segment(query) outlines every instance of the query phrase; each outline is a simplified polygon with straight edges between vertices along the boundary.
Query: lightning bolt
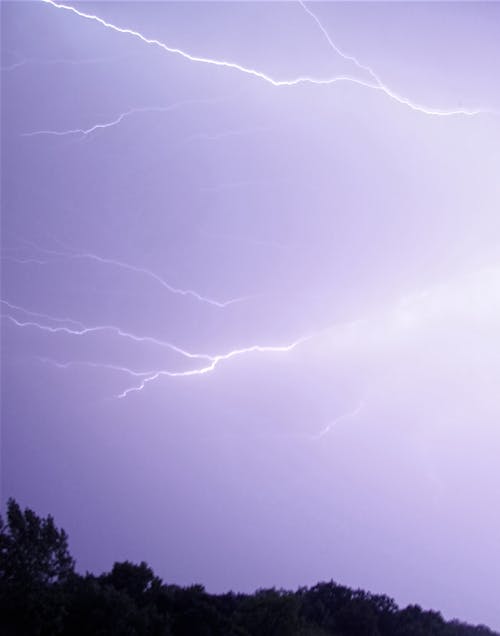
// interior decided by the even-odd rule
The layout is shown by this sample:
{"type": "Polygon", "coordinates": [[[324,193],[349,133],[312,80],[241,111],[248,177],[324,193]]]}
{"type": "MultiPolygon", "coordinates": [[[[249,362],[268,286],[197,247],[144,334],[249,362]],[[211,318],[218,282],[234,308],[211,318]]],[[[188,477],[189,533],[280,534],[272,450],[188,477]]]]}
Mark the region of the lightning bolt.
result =
{"type": "Polygon", "coordinates": [[[371,68],[360,63],[357,58],[342,51],[332,40],[328,32],[314,12],[310,9],[308,7],[303,0],[297,0],[300,5],[306,13],[310,15],[316,23],[330,46],[338,55],[347,61],[352,62],[361,70],[367,72],[379,85],[381,83],[378,77],[371,68]]]}
{"type": "Polygon", "coordinates": [[[415,111],[430,115],[442,116],[445,115],[476,115],[482,113],[492,113],[495,111],[490,111],[478,109],[472,110],[467,109],[447,110],[442,110],[428,107],[417,103],[395,92],[382,82],[381,78],[371,67],[361,63],[355,56],[346,53],[339,48],[332,40],[328,32],[316,14],[307,6],[303,0],[297,0],[306,13],[309,14],[316,23],[330,46],[334,52],[347,61],[354,63],[356,67],[369,75],[374,82],[364,82],[365,86],[382,92],[393,100],[415,111]]]}
{"type": "MultiPolygon", "coordinates": [[[[72,328],[66,325],[56,326],[44,324],[33,320],[20,320],[9,314],[1,314],[1,317],[6,319],[18,327],[23,328],[35,328],[42,331],[54,334],[62,333],[75,336],[83,336],[103,332],[110,332],[122,338],[128,339],[138,343],[146,343],[153,344],[159,347],[167,348],[189,359],[199,359],[212,360],[213,356],[205,354],[192,353],[167,341],[160,340],[151,336],[140,336],[124,330],[119,327],[112,325],[85,326],[72,328]]],[[[56,322],[61,322],[65,320],[47,315],[47,319],[56,322]]],[[[32,312],[22,309],[20,310],[29,315],[35,314],[39,316],[43,315],[36,312],[32,312]]],[[[76,324],[83,324],[76,321],[67,321],[76,324]]]]}
{"type": "Polygon", "coordinates": [[[147,343],[166,348],[186,358],[194,360],[205,361],[204,365],[193,369],[178,371],[173,371],[165,369],[153,372],[138,372],[125,367],[103,363],[95,363],[72,361],[61,363],[46,358],[42,360],[51,362],[62,369],[77,364],[125,372],[136,377],[143,377],[140,383],[127,388],[115,397],[123,398],[134,392],[142,391],[148,383],[152,382],[162,377],[189,377],[207,374],[215,370],[218,365],[233,358],[245,356],[250,354],[279,353],[290,352],[300,344],[310,339],[313,336],[304,336],[287,345],[254,345],[233,349],[226,353],[211,355],[203,353],[193,353],[169,342],[163,341],[151,336],[139,336],[114,325],[94,326],[90,327],[84,326],[81,322],[70,319],[64,319],[32,311],[2,300],[2,304],[31,316],[44,317],[48,320],[57,323],[67,322],[82,326],[77,328],[64,325],[55,326],[32,320],[20,320],[10,314],[1,314],[2,318],[6,319],[19,328],[35,328],[42,331],[54,334],[62,333],[75,336],[83,336],[100,332],[110,332],[120,337],[140,343],[147,343]]]}
{"type": "Polygon", "coordinates": [[[172,112],[184,106],[203,103],[217,103],[226,98],[207,98],[205,99],[198,99],[186,100],[165,106],[154,106],[148,107],[132,108],[121,113],[113,119],[109,121],[95,124],[87,128],[77,128],[65,130],[39,130],[22,133],[21,136],[25,137],[46,136],[56,136],[60,137],[74,135],[88,136],[97,131],[114,127],[118,125],[126,119],[133,115],[145,113],[161,113],[172,112]]]}
{"type": "MultiPolygon", "coordinates": [[[[23,241],[30,245],[43,254],[65,259],[82,260],[88,260],[107,265],[109,265],[145,276],[149,278],[160,285],[169,292],[176,295],[193,298],[198,301],[219,308],[225,308],[231,305],[251,299],[251,296],[244,296],[222,301],[205,296],[192,289],[186,289],[173,286],[156,273],[146,268],[140,267],[118,260],[101,256],[91,252],[87,252],[69,251],[73,249],[63,244],[63,247],[68,251],[60,251],[43,248],[29,241],[23,241]]],[[[3,256],[3,260],[9,260],[20,263],[27,263],[34,262],[38,264],[47,264],[51,261],[43,261],[38,259],[9,257],[3,256]]]]}
{"type": "MultiPolygon", "coordinates": [[[[406,329],[406,319],[401,327],[401,301],[391,304],[380,313],[376,313],[362,320],[353,320],[346,323],[337,323],[283,345],[268,345],[256,344],[236,348],[224,353],[210,354],[190,351],[170,342],[147,335],[137,335],[114,325],[87,326],[72,318],[62,318],[27,309],[2,299],[1,303],[11,310],[25,314],[30,319],[20,319],[8,312],[0,316],[19,328],[33,328],[43,332],[76,336],[83,336],[105,332],[138,343],[154,345],[159,348],[165,348],[189,360],[194,360],[202,364],[193,368],[180,370],[162,369],[154,371],[135,371],[129,368],[105,363],[72,361],[55,363],[63,368],[78,364],[124,372],[140,379],[138,383],[126,388],[116,397],[123,398],[135,392],[143,391],[148,384],[163,377],[175,378],[207,375],[215,370],[221,364],[235,358],[258,354],[291,352],[303,343],[325,336],[332,342],[344,342],[346,346],[367,347],[372,339],[386,341],[397,338],[402,328],[406,329]],[[44,323],[33,318],[44,318],[44,323]]],[[[428,313],[439,315],[445,311],[456,313],[456,297],[469,306],[468,300],[464,300],[463,280],[459,280],[434,289],[425,294],[419,293],[409,302],[404,303],[415,317],[411,324],[423,322],[418,317],[424,318],[428,313]]],[[[480,271],[480,281],[466,279],[466,292],[469,286],[479,296],[484,297],[482,285],[477,288],[477,283],[490,286],[492,275],[495,283],[498,279],[498,267],[497,269],[480,271]]],[[[321,439],[342,421],[356,417],[366,405],[364,398],[355,409],[339,416],[311,439],[321,439]]]]}
{"type": "Polygon", "coordinates": [[[290,344],[282,346],[271,346],[253,345],[248,347],[232,350],[227,353],[212,356],[210,364],[203,367],[185,371],[159,371],[143,379],[139,384],[126,389],[116,397],[123,398],[134,392],[142,391],[148,383],[156,380],[163,376],[170,377],[187,377],[203,375],[214,371],[221,362],[237,357],[254,353],[285,353],[291,351],[304,342],[310,339],[313,336],[305,336],[295,341],[290,344]]]}
{"type": "Polygon", "coordinates": [[[67,318],[61,318],[53,317],[47,314],[28,310],[18,305],[9,302],[3,299],[0,299],[0,303],[15,311],[19,311],[29,316],[39,318],[44,318],[50,321],[58,323],[62,323],[71,324],[80,329],[85,328],[82,322],[67,318]]]}
{"type": "MultiPolygon", "coordinates": [[[[176,47],[172,47],[157,39],[147,37],[139,32],[129,28],[121,27],[109,22],[98,16],[81,11],[72,6],[58,3],[53,0],[40,0],[55,8],[73,13],[81,18],[95,22],[115,32],[130,36],[150,46],[159,48],[167,53],[181,57],[191,62],[229,69],[255,78],[276,87],[290,87],[303,84],[322,85],[331,85],[343,82],[348,82],[379,91],[401,104],[413,110],[427,115],[440,116],[453,116],[457,115],[472,116],[487,113],[494,113],[495,111],[483,109],[467,109],[463,108],[443,110],[420,105],[398,95],[382,84],[376,75],[371,71],[374,81],[366,81],[350,75],[337,75],[333,77],[319,78],[308,76],[301,76],[290,79],[276,79],[265,73],[256,69],[244,66],[235,62],[194,55],[176,47]]],[[[333,43],[319,21],[310,10],[301,3],[308,13],[312,15],[338,53],[339,49],[333,43]]],[[[356,60],[350,56],[340,53],[344,58],[356,60]]],[[[358,63],[359,68],[370,69],[358,63]]]]}

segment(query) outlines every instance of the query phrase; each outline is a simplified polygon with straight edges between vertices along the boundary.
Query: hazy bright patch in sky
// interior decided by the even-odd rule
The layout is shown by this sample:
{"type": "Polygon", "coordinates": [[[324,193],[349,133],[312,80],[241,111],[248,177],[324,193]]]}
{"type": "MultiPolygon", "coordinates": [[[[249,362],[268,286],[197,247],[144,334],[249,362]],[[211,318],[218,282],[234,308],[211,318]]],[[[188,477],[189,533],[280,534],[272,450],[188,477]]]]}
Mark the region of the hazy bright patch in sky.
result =
{"type": "Polygon", "coordinates": [[[276,586],[293,587],[330,579],[394,596],[399,603],[415,602],[453,616],[499,628],[500,537],[500,254],[500,5],[495,3],[81,2],[70,7],[42,1],[2,4],[2,499],[12,495],[42,514],[51,512],[69,533],[79,568],[100,571],[119,559],[146,560],[170,583],[204,583],[210,591],[276,586]]]}

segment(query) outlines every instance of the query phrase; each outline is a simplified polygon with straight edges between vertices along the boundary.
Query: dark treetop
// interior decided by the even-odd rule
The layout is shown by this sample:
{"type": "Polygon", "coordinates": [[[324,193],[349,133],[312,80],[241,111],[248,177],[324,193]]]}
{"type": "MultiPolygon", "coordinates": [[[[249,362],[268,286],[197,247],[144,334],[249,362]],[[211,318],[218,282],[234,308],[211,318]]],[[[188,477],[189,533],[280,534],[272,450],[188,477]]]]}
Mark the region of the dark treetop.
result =
{"type": "Polygon", "coordinates": [[[22,510],[14,500],[9,499],[6,524],[0,519],[0,634],[7,636],[88,636],[92,635],[135,636],[466,636],[494,636],[494,632],[483,626],[472,626],[456,621],[446,622],[438,612],[422,610],[417,604],[400,609],[390,597],[350,589],[332,582],[320,583],[311,588],[301,588],[294,592],[274,589],[261,589],[252,594],[208,594],[200,584],[185,588],[163,583],[145,562],[138,565],[129,562],[115,563],[111,571],[97,576],[88,573],[83,576],[74,571],[74,561],[69,553],[66,533],[56,527],[52,517],[41,518],[29,509],[22,510]]]}

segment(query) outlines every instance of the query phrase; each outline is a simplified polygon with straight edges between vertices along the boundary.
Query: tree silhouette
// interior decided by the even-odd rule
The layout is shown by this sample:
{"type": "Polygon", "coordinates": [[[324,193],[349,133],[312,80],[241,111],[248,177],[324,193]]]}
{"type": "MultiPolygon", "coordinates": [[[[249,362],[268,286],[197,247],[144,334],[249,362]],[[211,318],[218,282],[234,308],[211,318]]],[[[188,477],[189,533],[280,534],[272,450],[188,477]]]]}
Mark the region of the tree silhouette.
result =
{"type": "Polygon", "coordinates": [[[13,499],[9,499],[7,506],[7,523],[0,518],[0,605],[4,634],[24,633],[37,635],[48,634],[56,634],[60,631],[64,616],[64,586],[74,574],[74,562],[68,550],[68,539],[64,530],[57,529],[52,517],[41,518],[28,508],[23,511],[13,499]]]}
{"type": "Polygon", "coordinates": [[[495,636],[494,632],[483,626],[474,627],[457,621],[446,622],[438,612],[422,610],[417,604],[401,609],[388,597],[348,588],[332,581],[319,583],[311,588],[300,588],[296,592],[264,588],[252,594],[208,594],[202,585],[193,585],[185,588],[164,584],[146,563],[134,564],[128,561],[114,564],[112,570],[99,576],[75,573],[66,533],[56,527],[52,517],[40,518],[30,509],[23,510],[11,498],[7,505],[7,522],[0,521],[0,636],[495,636]]]}
{"type": "Polygon", "coordinates": [[[37,516],[31,509],[27,508],[23,512],[18,504],[13,499],[9,499],[7,506],[7,525],[0,517],[0,578],[4,584],[31,587],[65,582],[74,573],[74,561],[68,551],[68,538],[64,530],[57,529],[51,515],[44,519],[37,516]]]}

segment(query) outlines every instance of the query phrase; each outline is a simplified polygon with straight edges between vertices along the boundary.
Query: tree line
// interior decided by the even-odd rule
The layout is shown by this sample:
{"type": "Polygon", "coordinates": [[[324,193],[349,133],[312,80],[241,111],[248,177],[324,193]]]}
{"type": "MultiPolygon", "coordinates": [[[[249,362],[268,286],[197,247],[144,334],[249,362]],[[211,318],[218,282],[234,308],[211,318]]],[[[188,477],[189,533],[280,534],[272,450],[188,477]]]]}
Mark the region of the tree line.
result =
{"type": "Polygon", "coordinates": [[[0,516],[0,635],[6,636],[500,636],[484,626],[471,626],[456,620],[446,622],[439,612],[424,610],[416,604],[400,609],[391,598],[345,587],[331,581],[292,591],[277,589],[261,589],[252,594],[230,593],[209,595],[201,584],[184,587],[164,583],[146,563],[134,564],[127,561],[114,564],[111,571],[97,576],[90,573],[83,575],[75,572],[75,563],[68,549],[68,537],[64,530],[57,528],[52,517],[42,518],[28,508],[23,510],[15,500],[9,499],[5,522],[0,516]]]}

